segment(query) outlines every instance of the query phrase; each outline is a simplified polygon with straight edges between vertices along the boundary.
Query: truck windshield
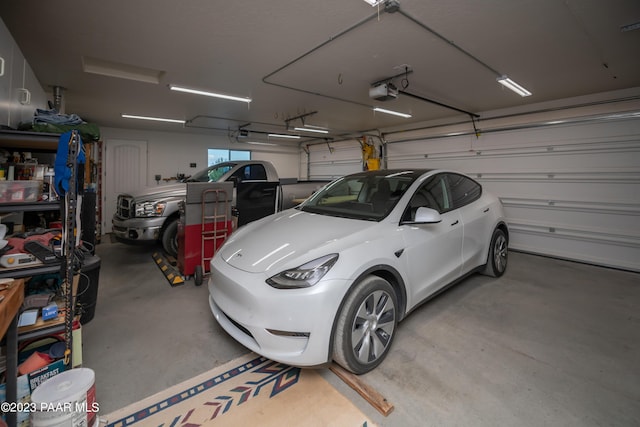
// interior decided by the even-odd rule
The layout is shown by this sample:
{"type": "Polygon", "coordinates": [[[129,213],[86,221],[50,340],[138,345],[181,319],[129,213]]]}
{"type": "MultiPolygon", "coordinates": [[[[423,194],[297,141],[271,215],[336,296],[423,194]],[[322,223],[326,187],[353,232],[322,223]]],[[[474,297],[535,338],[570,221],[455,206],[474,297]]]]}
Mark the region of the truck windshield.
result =
{"type": "Polygon", "coordinates": [[[236,164],[226,163],[220,163],[198,172],[193,175],[184,181],[187,182],[216,182],[225,174],[233,168],[236,164]]]}
{"type": "Polygon", "coordinates": [[[379,171],[374,173],[368,172],[346,176],[331,183],[313,195],[299,207],[306,212],[364,220],[379,221],[388,215],[395,206],[401,197],[418,176],[411,171],[379,171]]]}

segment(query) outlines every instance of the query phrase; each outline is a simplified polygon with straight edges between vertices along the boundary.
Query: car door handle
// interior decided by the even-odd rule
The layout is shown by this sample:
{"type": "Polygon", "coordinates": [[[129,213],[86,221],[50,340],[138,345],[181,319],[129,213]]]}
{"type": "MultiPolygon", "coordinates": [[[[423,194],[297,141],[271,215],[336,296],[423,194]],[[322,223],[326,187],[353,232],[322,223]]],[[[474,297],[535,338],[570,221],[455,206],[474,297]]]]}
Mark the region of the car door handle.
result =
{"type": "Polygon", "coordinates": [[[459,220],[457,220],[450,225],[453,226],[454,226],[458,224],[459,222],[459,220]]]}
{"type": "Polygon", "coordinates": [[[489,212],[490,208],[487,208],[482,212],[485,213],[489,212]]]}

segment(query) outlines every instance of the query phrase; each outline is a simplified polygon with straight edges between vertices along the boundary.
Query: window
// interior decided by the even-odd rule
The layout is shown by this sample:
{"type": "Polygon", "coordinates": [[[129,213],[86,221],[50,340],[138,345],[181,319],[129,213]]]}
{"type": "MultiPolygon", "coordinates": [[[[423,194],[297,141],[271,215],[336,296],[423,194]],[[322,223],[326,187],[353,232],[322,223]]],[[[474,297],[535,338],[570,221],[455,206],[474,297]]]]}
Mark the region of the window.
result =
{"type": "Polygon", "coordinates": [[[222,162],[233,160],[251,160],[251,151],[239,150],[215,149],[208,149],[208,167],[222,162]]]}
{"type": "Polygon", "coordinates": [[[419,207],[425,207],[433,209],[441,213],[451,210],[445,175],[437,175],[426,182],[418,189],[411,199],[403,216],[403,221],[414,221],[416,212],[419,207]]]}
{"type": "Polygon", "coordinates": [[[454,208],[459,208],[471,203],[479,198],[482,191],[480,185],[474,181],[461,175],[453,174],[448,175],[449,186],[452,197],[452,203],[454,208]]]}

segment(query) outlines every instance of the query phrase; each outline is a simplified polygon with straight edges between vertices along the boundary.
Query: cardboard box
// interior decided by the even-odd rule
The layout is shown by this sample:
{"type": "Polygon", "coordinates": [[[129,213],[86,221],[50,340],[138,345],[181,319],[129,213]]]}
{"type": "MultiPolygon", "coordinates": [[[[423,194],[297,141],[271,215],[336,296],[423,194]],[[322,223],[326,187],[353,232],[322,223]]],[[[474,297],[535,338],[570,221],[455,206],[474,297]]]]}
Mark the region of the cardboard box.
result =
{"type": "MultiPolygon", "coordinates": [[[[59,359],[44,367],[38,369],[28,374],[17,377],[17,394],[18,402],[26,403],[30,402],[30,396],[37,386],[47,379],[68,369],[82,367],[82,340],[81,325],[75,321],[73,332],[72,362],[69,368],[64,363],[64,359],[59,359]]],[[[46,353],[49,346],[61,340],[63,333],[51,336],[43,336],[24,348],[18,356],[18,362],[20,363],[26,359],[29,355],[35,351],[46,353]]],[[[28,413],[17,413],[17,427],[28,427],[30,426],[28,413]]],[[[6,383],[0,384],[0,401],[6,401],[6,383]]],[[[0,414],[4,419],[4,414],[0,414]]]]}
{"type": "MultiPolygon", "coordinates": [[[[17,377],[17,392],[18,402],[26,403],[30,402],[31,393],[36,389],[36,387],[46,380],[66,370],[65,361],[61,359],[28,374],[17,377]]],[[[17,415],[17,427],[25,427],[29,426],[29,412],[19,412],[17,415]]],[[[0,384],[0,401],[6,401],[6,384],[0,384]]]]}

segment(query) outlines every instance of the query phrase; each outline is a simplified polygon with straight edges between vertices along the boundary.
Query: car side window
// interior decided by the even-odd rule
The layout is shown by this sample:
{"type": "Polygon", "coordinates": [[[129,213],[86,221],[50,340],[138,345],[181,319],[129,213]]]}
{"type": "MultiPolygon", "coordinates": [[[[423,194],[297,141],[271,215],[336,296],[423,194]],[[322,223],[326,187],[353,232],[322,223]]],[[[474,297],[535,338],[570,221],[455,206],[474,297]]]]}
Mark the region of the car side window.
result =
{"type": "Polygon", "coordinates": [[[262,164],[249,164],[239,169],[235,172],[232,175],[228,180],[231,180],[235,182],[242,182],[248,180],[257,180],[266,181],[267,177],[266,170],[262,164]]]}
{"type": "Polygon", "coordinates": [[[218,181],[218,179],[228,172],[231,168],[231,166],[220,166],[209,169],[207,176],[208,182],[214,182],[218,181]]]}
{"type": "Polygon", "coordinates": [[[419,207],[425,207],[433,209],[441,213],[450,210],[450,198],[448,193],[447,184],[444,175],[438,175],[426,181],[415,193],[412,197],[403,216],[403,221],[414,221],[416,212],[419,207]]]}
{"type": "Polygon", "coordinates": [[[245,180],[259,180],[266,181],[267,177],[266,170],[262,164],[250,164],[245,167],[245,180]]]}
{"type": "Polygon", "coordinates": [[[471,179],[461,175],[455,174],[448,174],[447,177],[451,193],[451,197],[453,208],[459,208],[471,203],[479,198],[482,192],[481,185],[471,179]]]}

